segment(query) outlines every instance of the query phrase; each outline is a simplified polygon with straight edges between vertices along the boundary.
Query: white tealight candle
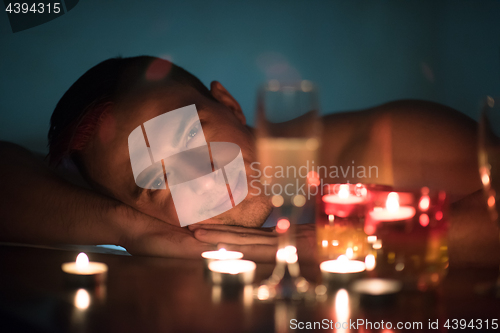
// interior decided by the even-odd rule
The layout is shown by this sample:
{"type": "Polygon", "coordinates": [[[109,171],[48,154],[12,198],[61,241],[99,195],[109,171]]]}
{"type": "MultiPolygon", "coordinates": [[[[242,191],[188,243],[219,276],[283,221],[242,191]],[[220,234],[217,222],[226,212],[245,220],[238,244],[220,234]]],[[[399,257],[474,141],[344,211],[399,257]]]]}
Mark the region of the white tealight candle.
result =
{"type": "Polygon", "coordinates": [[[416,212],[415,208],[408,206],[399,206],[399,195],[395,192],[391,192],[388,196],[386,202],[386,208],[377,207],[372,210],[369,214],[372,219],[378,221],[400,221],[407,220],[413,217],[416,212]]]}
{"type": "Polygon", "coordinates": [[[365,271],[366,267],[364,262],[357,260],[349,260],[346,255],[342,255],[336,260],[331,260],[325,261],[320,264],[320,268],[322,272],[329,273],[347,274],[352,273],[359,273],[365,271]]]}
{"type": "Polygon", "coordinates": [[[243,257],[243,253],[236,251],[227,251],[226,249],[222,248],[217,251],[206,251],[202,253],[202,257],[208,262],[211,262],[215,260],[233,260],[240,259],[243,257]]]}
{"type": "Polygon", "coordinates": [[[356,204],[364,202],[364,198],[360,196],[352,195],[351,195],[350,191],[349,184],[342,184],[339,186],[339,190],[337,194],[333,194],[325,195],[323,196],[323,200],[325,203],[342,204],[356,204]]]}
{"type": "Polygon", "coordinates": [[[332,217],[336,215],[342,217],[347,217],[354,213],[358,212],[363,206],[366,202],[366,188],[358,187],[364,189],[364,192],[360,190],[355,193],[351,193],[350,186],[349,184],[341,184],[337,185],[338,189],[337,193],[326,194],[322,198],[324,205],[325,213],[332,216],[332,217]]]}
{"type": "Polygon", "coordinates": [[[320,264],[320,269],[322,273],[323,280],[326,284],[335,285],[344,285],[348,283],[353,279],[358,277],[366,270],[366,266],[364,262],[357,260],[349,260],[346,255],[342,255],[336,260],[331,260],[325,261],[320,264]]]}
{"type": "Polygon", "coordinates": [[[253,282],[256,265],[254,262],[247,260],[218,260],[209,263],[208,267],[212,273],[212,281],[217,284],[249,284],[253,282]]]}
{"type": "Polygon", "coordinates": [[[70,262],[62,264],[62,270],[66,274],[68,282],[75,283],[73,284],[80,285],[98,284],[105,281],[108,268],[106,264],[97,262],[89,262],[88,256],[82,252],[77,257],[75,262],[70,262]]]}

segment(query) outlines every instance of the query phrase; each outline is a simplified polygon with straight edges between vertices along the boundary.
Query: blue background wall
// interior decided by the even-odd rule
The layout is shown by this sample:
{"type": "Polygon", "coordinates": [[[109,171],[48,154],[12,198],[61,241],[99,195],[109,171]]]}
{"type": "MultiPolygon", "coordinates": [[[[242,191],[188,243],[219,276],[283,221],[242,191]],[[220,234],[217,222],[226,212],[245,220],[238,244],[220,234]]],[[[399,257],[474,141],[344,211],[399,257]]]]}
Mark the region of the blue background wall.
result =
{"type": "Polygon", "coordinates": [[[207,84],[212,80],[220,80],[240,102],[251,124],[252,123],[257,85],[266,79],[298,77],[317,82],[320,88],[322,109],[326,113],[363,108],[400,98],[416,98],[436,101],[455,108],[476,119],[480,100],[485,94],[500,95],[500,0],[440,1],[358,1],[312,0],[252,1],[175,1],[81,0],[78,5],[60,18],[22,32],[12,33],[5,12],[0,13],[0,140],[14,141],[34,150],[45,151],[49,118],[56,103],[68,87],[88,68],[109,57],[148,54],[167,58],[186,68],[207,84]]]}

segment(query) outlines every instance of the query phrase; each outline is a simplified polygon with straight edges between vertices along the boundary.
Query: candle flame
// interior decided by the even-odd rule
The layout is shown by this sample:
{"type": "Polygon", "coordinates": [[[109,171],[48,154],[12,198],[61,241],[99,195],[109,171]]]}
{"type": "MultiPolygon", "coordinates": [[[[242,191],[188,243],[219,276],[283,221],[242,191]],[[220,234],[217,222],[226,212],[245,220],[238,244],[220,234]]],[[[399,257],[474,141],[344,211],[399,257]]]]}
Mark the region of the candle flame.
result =
{"type": "Polygon", "coordinates": [[[399,203],[399,195],[395,192],[390,192],[387,198],[386,204],[386,208],[388,211],[393,213],[398,211],[400,206],[399,203]]]}
{"type": "Polygon", "coordinates": [[[349,197],[349,185],[347,184],[343,184],[339,186],[341,187],[340,188],[338,194],[339,197],[345,199],[349,197]]]}
{"type": "Polygon", "coordinates": [[[349,320],[350,312],[349,295],[346,289],[341,289],[336,293],[335,298],[335,308],[334,306],[335,312],[336,320],[340,322],[348,321],[349,320]]]}
{"type": "Polygon", "coordinates": [[[89,261],[88,256],[84,253],[83,252],[79,254],[76,259],[76,264],[77,268],[84,268],[88,266],[89,265],[89,261]]]}
{"type": "Polygon", "coordinates": [[[346,250],[346,256],[348,259],[352,259],[354,255],[354,253],[353,248],[349,247],[346,250]]]}
{"type": "Polygon", "coordinates": [[[345,255],[341,255],[336,259],[340,262],[348,262],[349,260],[349,258],[345,255]]]}

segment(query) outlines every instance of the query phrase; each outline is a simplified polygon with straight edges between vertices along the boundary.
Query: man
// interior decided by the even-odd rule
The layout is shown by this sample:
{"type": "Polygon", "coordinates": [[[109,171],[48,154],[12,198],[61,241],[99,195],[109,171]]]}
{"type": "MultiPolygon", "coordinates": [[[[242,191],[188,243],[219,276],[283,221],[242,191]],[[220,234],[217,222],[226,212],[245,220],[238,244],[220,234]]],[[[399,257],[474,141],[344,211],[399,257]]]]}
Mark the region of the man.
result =
{"type": "MultiPolygon", "coordinates": [[[[195,104],[206,142],[233,142],[241,148],[248,180],[254,173],[250,165],[256,158],[253,130],[247,126],[240,105],[219,82],[213,81],[209,90],[194,76],[167,61],[151,57],[106,60],[85,73],[62,97],[53,114],[49,134],[49,157],[52,167],[73,162],[92,189],[82,188],[65,181],[20,147],[4,142],[0,148],[4,157],[0,165],[3,174],[1,186],[3,197],[0,208],[5,213],[0,228],[0,240],[33,243],[120,244],[133,254],[185,257],[198,257],[201,252],[219,245],[242,250],[248,258],[271,261],[275,254],[276,236],[274,232],[247,227],[260,227],[271,211],[269,199],[250,190],[244,201],[224,213],[186,228],[181,229],[169,189],[142,189],[136,185],[131,168],[127,137],[133,130],[150,119],[179,108],[195,104]]],[[[325,116],[321,153],[321,165],[367,165],[378,165],[379,177],[361,181],[410,188],[425,186],[447,190],[453,201],[458,201],[480,189],[476,158],[475,122],[457,112],[437,104],[417,101],[401,101],[362,111],[325,116]]],[[[315,243],[313,225],[299,227],[298,249],[303,258],[310,256],[315,243]]],[[[188,127],[179,144],[190,145],[201,129],[188,127]]],[[[490,248],[496,244],[491,238],[493,227],[479,237],[484,244],[486,236],[490,248]]],[[[328,182],[358,181],[358,179],[324,179],[328,182]]],[[[475,193],[476,206],[481,207],[478,193],[475,193]]],[[[482,226],[487,223],[484,213],[482,226]]],[[[158,186],[162,186],[160,176],[158,186]]]]}

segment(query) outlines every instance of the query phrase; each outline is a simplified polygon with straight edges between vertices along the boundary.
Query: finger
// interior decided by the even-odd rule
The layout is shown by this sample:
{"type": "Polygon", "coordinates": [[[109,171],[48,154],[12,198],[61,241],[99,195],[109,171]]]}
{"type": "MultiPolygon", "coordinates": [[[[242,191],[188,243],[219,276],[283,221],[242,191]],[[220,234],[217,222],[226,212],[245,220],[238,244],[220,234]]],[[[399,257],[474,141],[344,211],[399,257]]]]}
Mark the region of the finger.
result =
{"type": "Polygon", "coordinates": [[[277,247],[272,245],[237,245],[233,244],[219,243],[217,248],[224,248],[228,250],[242,252],[244,255],[243,259],[267,263],[275,261],[277,247]]]}
{"type": "Polygon", "coordinates": [[[194,231],[198,229],[215,230],[234,232],[246,233],[258,235],[268,236],[273,234],[273,229],[269,228],[250,228],[238,226],[234,226],[214,224],[198,224],[196,225],[190,225],[188,230],[194,231]]]}
{"type": "Polygon", "coordinates": [[[277,245],[278,241],[276,236],[259,235],[248,233],[244,233],[238,232],[238,233],[219,230],[196,229],[194,233],[194,237],[198,240],[204,242],[214,244],[221,243],[236,244],[241,245],[252,244],[277,245]]]}

